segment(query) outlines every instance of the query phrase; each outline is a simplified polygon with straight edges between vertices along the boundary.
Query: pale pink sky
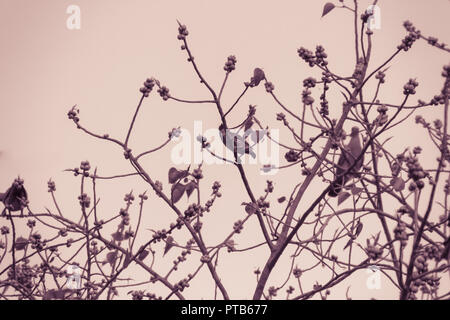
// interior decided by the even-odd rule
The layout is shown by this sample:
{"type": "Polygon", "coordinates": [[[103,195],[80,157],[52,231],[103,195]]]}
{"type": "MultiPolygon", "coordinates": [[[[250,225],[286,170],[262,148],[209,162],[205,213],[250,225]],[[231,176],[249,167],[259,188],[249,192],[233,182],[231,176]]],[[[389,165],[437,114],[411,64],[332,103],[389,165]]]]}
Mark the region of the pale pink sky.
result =
{"type": "MultiPolygon", "coordinates": [[[[241,91],[243,82],[248,81],[255,67],[262,67],[283,101],[297,111],[303,79],[311,75],[321,77],[300,60],[296,51],[300,46],[313,49],[319,43],[328,51],[330,65],[339,74],[349,75],[353,71],[354,61],[352,19],[347,11],[337,10],[320,19],[324,1],[212,0],[179,1],[109,0],[0,0],[0,168],[0,189],[6,189],[17,175],[23,177],[29,192],[31,207],[38,211],[52,204],[45,184],[50,177],[56,182],[58,198],[69,216],[77,204],[78,185],[73,177],[61,170],[78,166],[80,161],[87,159],[104,175],[130,172],[129,163],[123,160],[122,151],[111,144],[95,140],[77,131],[66,115],[71,106],[78,104],[82,123],[100,133],[108,133],[114,137],[123,138],[139,98],[139,88],[147,77],[156,77],[177,97],[187,99],[209,99],[208,92],[198,81],[177,38],[177,18],[190,30],[189,43],[196,60],[208,81],[218,90],[224,75],[223,65],[228,55],[235,54],[238,62],[224,94],[225,103],[232,103],[241,91]],[[81,9],[81,30],[67,30],[66,25],[66,7],[76,3],[81,9]]],[[[379,2],[382,15],[381,30],[375,30],[371,71],[393,53],[405,34],[402,22],[409,19],[427,35],[433,35],[448,43],[450,2],[446,0],[385,0],[379,2]]],[[[203,120],[203,128],[215,128],[219,122],[216,109],[209,105],[186,105],[172,101],[164,102],[154,93],[145,101],[131,141],[135,150],[155,147],[166,139],[168,131],[177,126],[192,128],[194,120],[203,120]]],[[[391,65],[381,97],[396,103],[400,102],[403,84],[410,78],[417,78],[420,84],[413,102],[420,98],[427,100],[440,91],[442,80],[440,74],[443,65],[449,62],[447,54],[420,41],[391,65]]],[[[238,173],[233,166],[205,168],[205,187],[215,180],[222,181],[224,197],[217,202],[215,216],[205,220],[206,234],[212,241],[220,239],[231,230],[233,222],[244,215],[239,203],[247,200],[242,184],[236,184],[238,173]]],[[[266,260],[267,252],[261,249],[253,256],[237,255],[224,257],[219,271],[234,298],[249,298],[256,283],[252,271],[266,260]]],[[[136,179],[127,179],[98,185],[104,200],[100,204],[105,216],[121,208],[123,195],[133,189],[136,194],[150,188],[136,179]]],[[[274,115],[279,110],[261,86],[246,96],[231,119],[238,124],[250,103],[258,105],[258,113],[268,126],[280,127],[274,115]]],[[[366,274],[362,272],[353,278],[351,294],[356,298],[395,298],[395,292],[386,280],[381,291],[369,292],[365,287],[366,274]]],[[[167,185],[167,171],[170,166],[170,147],[144,162],[153,176],[167,185]]],[[[169,213],[166,207],[151,193],[149,224],[154,223],[152,229],[166,227],[169,213]]],[[[423,133],[411,122],[411,130],[395,132],[395,143],[403,148],[423,141],[423,133]]],[[[292,177],[300,179],[298,171],[288,171],[277,174],[276,196],[287,195],[293,185],[292,177]]],[[[262,194],[266,177],[259,175],[257,166],[248,166],[250,180],[258,194],[262,194]]],[[[212,293],[212,282],[206,272],[195,281],[205,281],[204,289],[192,289],[192,295],[199,298],[203,292],[212,293]]],[[[257,243],[262,237],[245,234],[236,240],[242,247],[257,243]]],[[[281,268],[273,272],[272,283],[282,282],[289,270],[281,268]]],[[[333,117],[341,107],[341,98],[338,91],[334,96],[340,102],[329,105],[333,117]]],[[[429,111],[421,113],[432,119],[441,116],[429,111]]],[[[361,1],[361,7],[367,7],[371,1],[361,1]]],[[[335,297],[343,297],[340,290],[335,297]]]]}

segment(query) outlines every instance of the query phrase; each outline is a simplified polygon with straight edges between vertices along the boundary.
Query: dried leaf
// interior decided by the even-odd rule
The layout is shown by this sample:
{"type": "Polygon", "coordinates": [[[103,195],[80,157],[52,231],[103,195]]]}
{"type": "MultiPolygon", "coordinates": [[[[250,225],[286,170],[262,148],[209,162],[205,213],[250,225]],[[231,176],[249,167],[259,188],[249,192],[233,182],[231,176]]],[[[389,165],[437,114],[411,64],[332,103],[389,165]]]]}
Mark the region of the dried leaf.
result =
{"type": "Polygon", "coordinates": [[[364,189],[354,186],[353,186],[351,190],[352,195],[359,195],[363,190],[364,189]]]}
{"type": "Polygon", "coordinates": [[[128,251],[127,253],[124,260],[123,267],[125,268],[130,264],[131,260],[131,255],[128,251]]]}
{"type": "Polygon", "coordinates": [[[186,189],[186,185],[180,184],[182,183],[177,183],[172,186],[171,197],[172,201],[174,204],[178,202],[180,200],[184,193],[186,189]]]}
{"type": "Polygon", "coordinates": [[[329,2],[324,5],[323,10],[322,17],[329,13],[329,12],[335,8],[335,5],[332,3],[329,2]]]}
{"type": "Polygon", "coordinates": [[[173,167],[169,169],[168,176],[169,183],[175,183],[173,182],[177,181],[177,176],[179,171],[175,168],[173,167]]]}
{"type": "Polygon", "coordinates": [[[169,183],[173,184],[174,183],[181,179],[186,178],[184,177],[188,176],[189,172],[188,170],[177,170],[177,169],[173,167],[169,169],[168,175],[169,183]]]}
{"type": "Polygon", "coordinates": [[[279,198],[278,199],[278,203],[282,203],[287,199],[285,198],[287,197],[283,196],[279,198]]]}
{"type": "Polygon", "coordinates": [[[148,256],[149,252],[148,250],[143,250],[138,256],[138,260],[142,261],[148,256]]]}
{"type": "Polygon", "coordinates": [[[174,240],[172,236],[168,236],[166,240],[166,243],[164,251],[163,256],[174,246],[173,242],[174,240]]]}
{"type": "Polygon", "coordinates": [[[114,240],[118,242],[123,241],[124,239],[124,237],[122,233],[120,232],[116,232],[112,234],[113,241],[114,240]]]}
{"type": "Polygon", "coordinates": [[[342,204],[344,201],[350,197],[350,193],[348,192],[341,192],[340,194],[339,192],[338,199],[338,205],[342,204]]]}
{"type": "Polygon", "coordinates": [[[112,266],[115,262],[117,258],[117,251],[112,251],[114,252],[109,252],[106,257],[106,263],[108,263],[112,266]]]}
{"type": "Polygon", "coordinates": [[[192,193],[196,188],[197,185],[196,184],[194,181],[192,181],[186,185],[186,192],[188,199],[192,193]]]}
{"type": "Polygon", "coordinates": [[[344,251],[348,246],[349,248],[350,244],[354,241],[353,240],[351,237],[343,249],[344,251]]]}
{"type": "Polygon", "coordinates": [[[249,130],[252,126],[254,122],[253,121],[251,118],[249,119],[245,122],[244,132],[245,131],[249,130]]]}
{"type": "Polygon", "coordinates": [[[257,210],[257,209],[253,203],[244,203],[245,205],[245,210],[247,213],[248,214],[252,214],[256,212],[257,210]]]}
{"type": "Polygon", "coordinates": [[[398,177],[393,177],[395,178],[391,179],[390,183],[394,190],[398,192],[403,191],[405,187],[405,183],[402,178],[398,177]]]}
{"type": "Polygon", "coordinates": [[[356,227],[355,236],[354,234],[355,238],[358,237],[361,232],[363,228],[363,225],[359,220],[358,223],[356,227]]]}
{"type": "Polygon", "coordinates": [[[26,247],[28,243],[28,239],[22,238],[24,237],[18,237],[15,242],[15,250],[24,250],[26,247]]]}

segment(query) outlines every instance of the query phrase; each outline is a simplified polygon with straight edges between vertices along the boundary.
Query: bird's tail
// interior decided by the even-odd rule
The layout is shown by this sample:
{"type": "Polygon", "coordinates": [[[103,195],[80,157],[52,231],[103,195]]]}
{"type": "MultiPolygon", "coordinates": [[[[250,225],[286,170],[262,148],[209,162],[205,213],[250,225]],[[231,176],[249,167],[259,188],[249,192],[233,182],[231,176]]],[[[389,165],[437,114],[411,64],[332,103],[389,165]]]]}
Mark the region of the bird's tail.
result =
{"type": "Polygon", "coordinates": [[[340,193],[345,182],[344,179],[344,177],[338,177],[331,185],[328,194],[331,197],[335,197],[340,193]]]}

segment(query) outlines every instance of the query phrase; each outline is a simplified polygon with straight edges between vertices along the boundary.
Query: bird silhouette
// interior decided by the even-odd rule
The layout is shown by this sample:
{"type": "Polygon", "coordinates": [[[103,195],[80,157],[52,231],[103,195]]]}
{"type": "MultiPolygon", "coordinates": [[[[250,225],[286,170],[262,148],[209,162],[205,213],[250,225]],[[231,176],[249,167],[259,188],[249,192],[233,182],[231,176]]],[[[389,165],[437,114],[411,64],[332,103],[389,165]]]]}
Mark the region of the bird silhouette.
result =
{"type": "Polygon", "coordinates": [[[440,258],[441,259],[450,259],[450,236],[444,243],[444,249],[440,258]]]}
{"type": "Polygon", "coordinates": [[[234,133],[229,130],[225,129],[222,123],[219,127],[219,129],[223,144],[236,155],[241,156],[244,154],[249,154],[253,159],[256,155],[244,137],[236,133],[234,133]]]}
{"type": "Polygon", "coordinates": [[[27,192],[24,187],[23,180],[18,177],[7,190],[5,193],[0,193],[0,201],[4,202],[5,208],[2,213],[3,215],[7,210],[12,212],[17,211],[22,211],[26,204],[28,200],[28,196],[27,192]]]}
{"type": "Polygon", "coordinates": [[[353,176],[350,172],[344,175],[345,171],[353,165],[351,172],[355,172],[359,171],[363,163],[363,156],[354,164],[356,159],[358,158],[362,151],[362,147],[361,142],[359,136],[359,131],[358,127],[353,127],[350,135],[351,137],[350,141],[342,152],[338,160],[336,168],[336,179],[332,183],[328,194],[332,197],[336,197],[341,191],[346,182],[353,176]]]}
{"type": "Polygon", "coordinates": [[[263,70],[259,68],[255,68],[253,77],[251,77],[250,83],[250,87],[253,87],[258,86],[261,81],[265,79],[265,74],[263,70]]]}

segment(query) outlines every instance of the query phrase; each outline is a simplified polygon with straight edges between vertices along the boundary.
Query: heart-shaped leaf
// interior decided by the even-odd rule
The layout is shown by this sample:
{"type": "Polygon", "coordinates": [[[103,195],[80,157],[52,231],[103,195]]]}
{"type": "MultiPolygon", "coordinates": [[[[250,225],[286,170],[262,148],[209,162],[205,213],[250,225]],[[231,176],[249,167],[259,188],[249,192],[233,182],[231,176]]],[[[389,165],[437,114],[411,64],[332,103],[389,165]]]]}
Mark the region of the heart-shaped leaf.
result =
{"type": "Polygon", "coordinates": [[[353,195],[359,195],[363,190],[364,189],[354,186],[351,189],[352,196],[353,195]]]}
{"type": "Polygon", "coordinates": [[[184,193],[186,189],[186,185],[180,184],[182,183],[177,183],[172,186],[171,197],[172,201],[174,204],[178,202],[180,200],[184,193]]]}
{"type": "Polygon", "coordinates": [[[188,176],[189,172],[188,170],[177,170],[177,169],[173,167],[169,169],[168,175],[169,183],[173,184],[174,183],[188,176]]]}
{"type": "Polygon", "coordinates": [[[335,5],[332,3],[329,2],[324,5],[323,10],[322,17],[329,13],[329,12],[335,8],[335,5]]]}
{"type": "Polygon", "coordinates": [[[168,176],[169,183],[173,183],[177,181],[177,177],[179,172],[176,168],[173,167],[169,169],[168,176]]]}
{"type": "Polygon", "coordinates": [[[164,251],[163,256],[174,246],[173,242],[174,240],[172,236],[168,236],[166,240],[166,243],[164,251]]]}
{"type": "Polygon", "coordinates": [[[192,181],[186,185],[186,192],[188,199],[192,193],[196,188],[196,183],[193,181],[192,181]]]}

